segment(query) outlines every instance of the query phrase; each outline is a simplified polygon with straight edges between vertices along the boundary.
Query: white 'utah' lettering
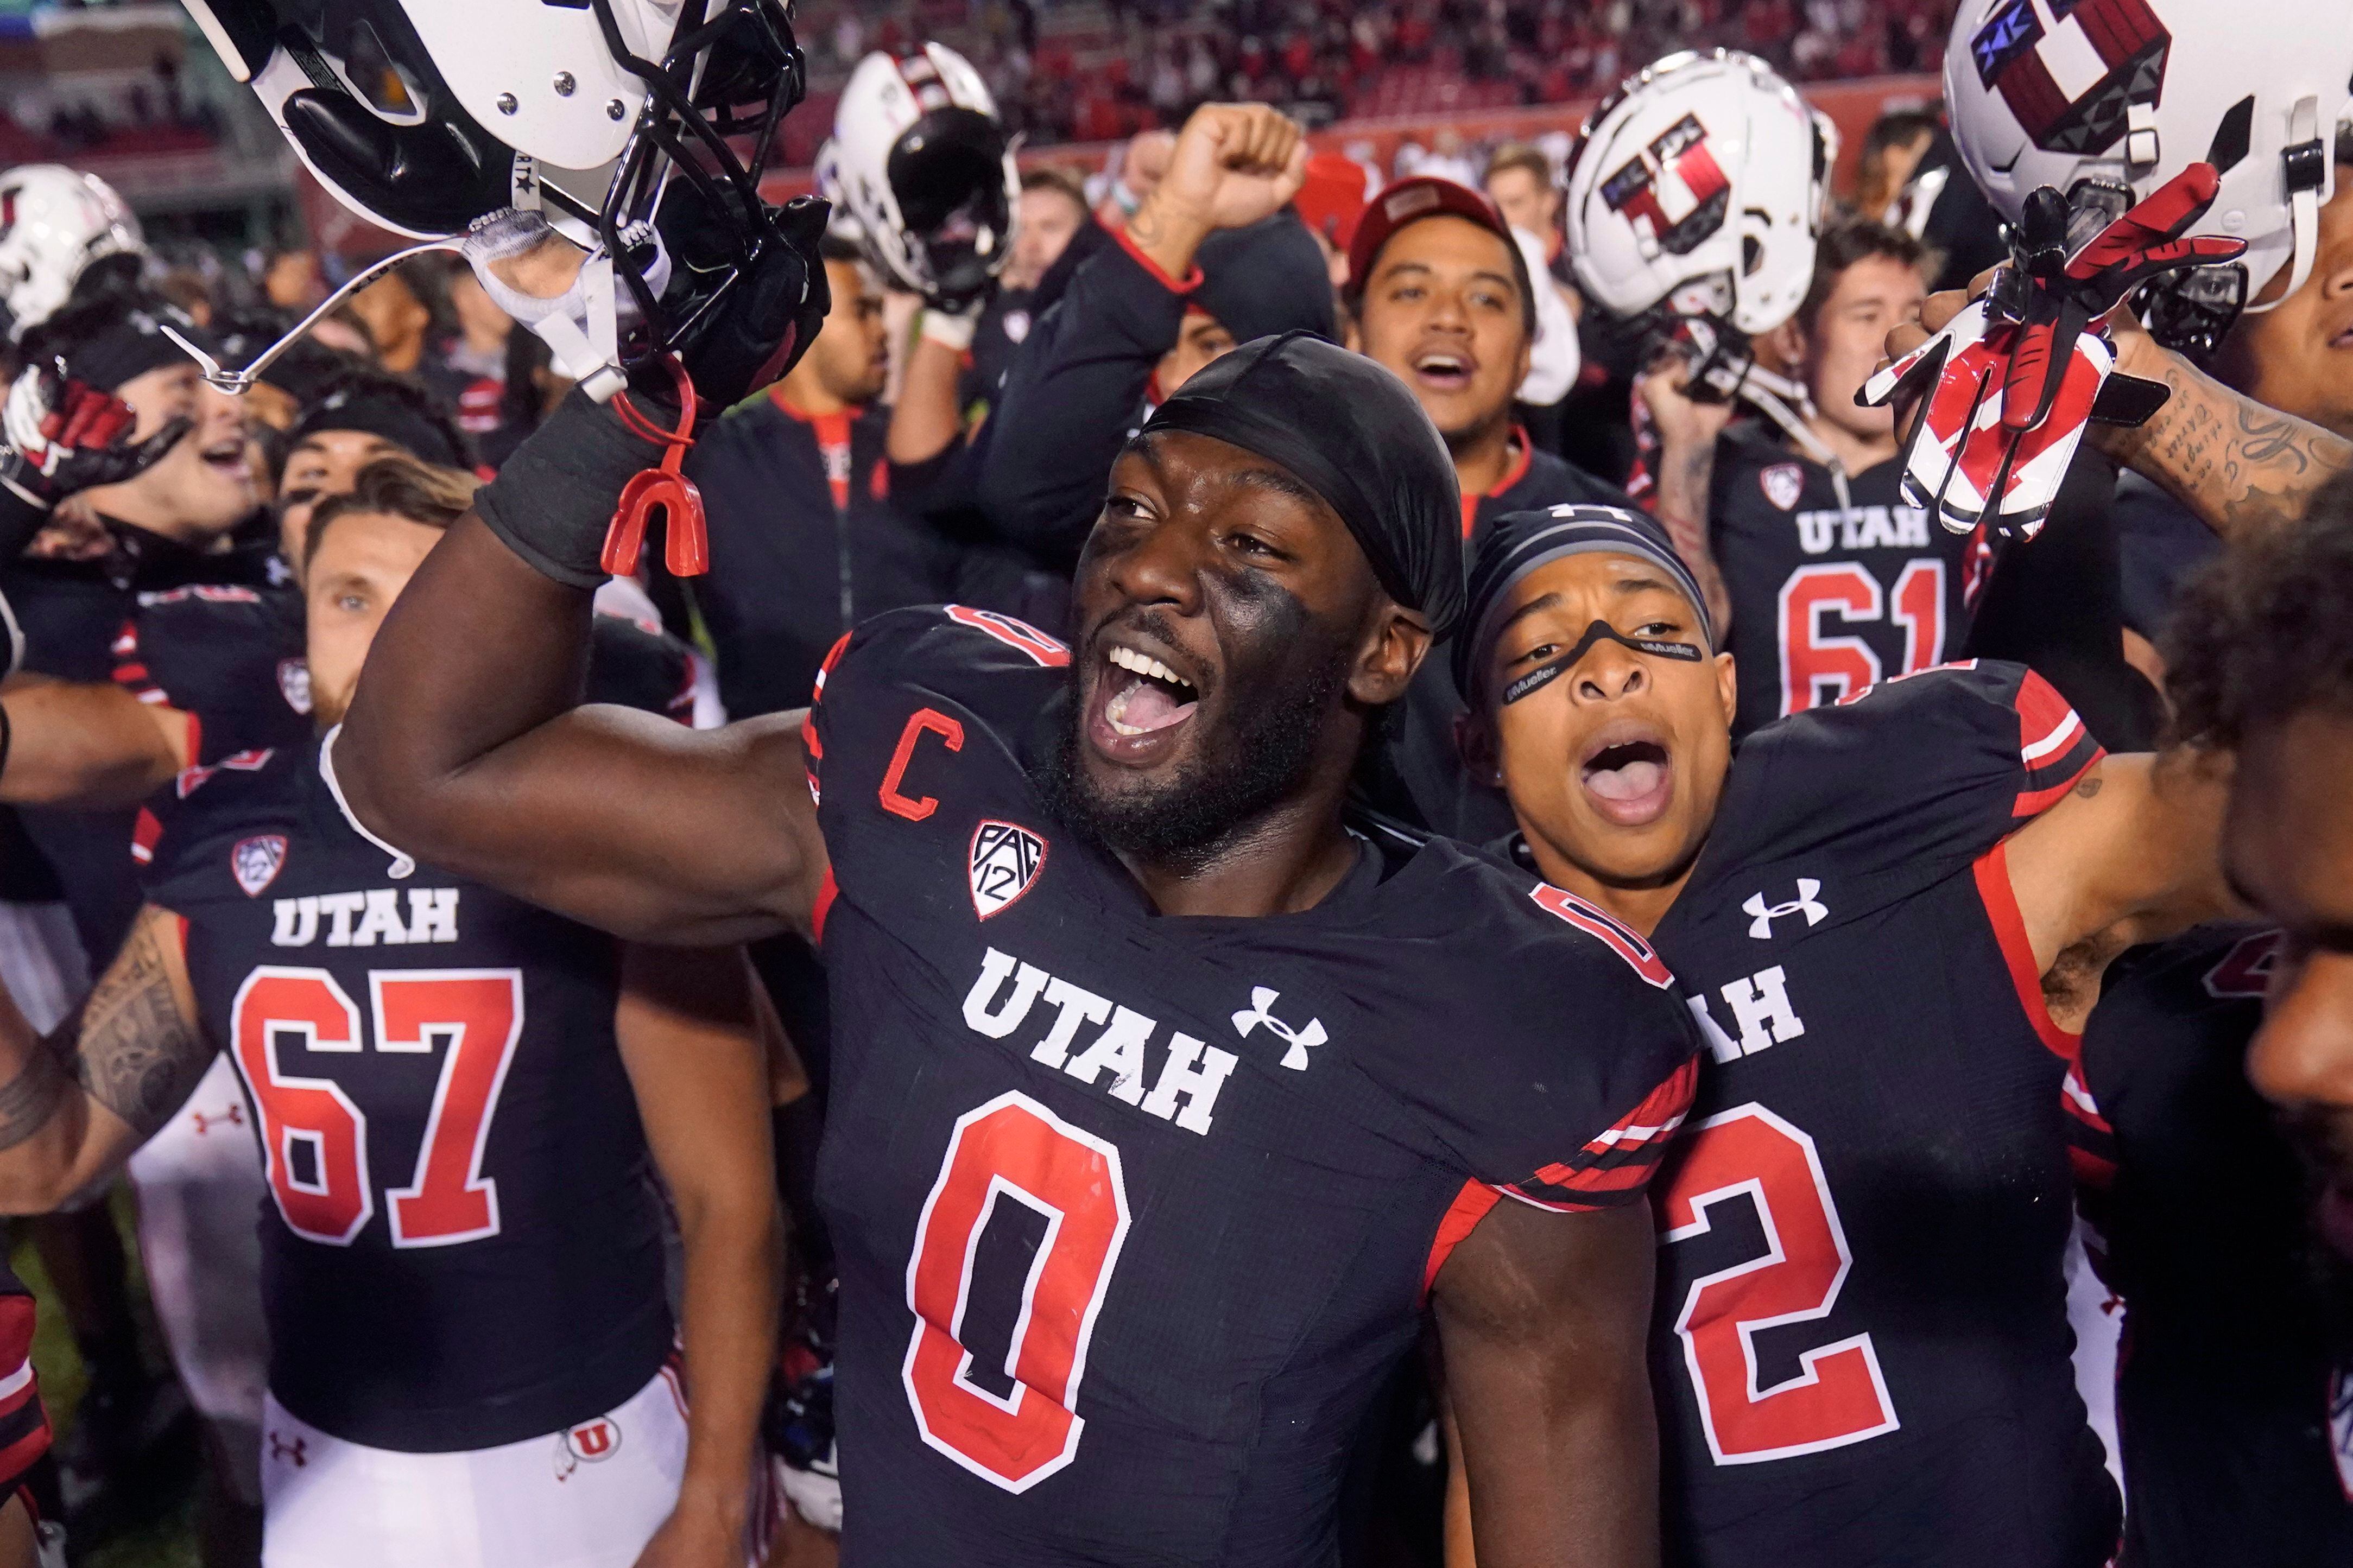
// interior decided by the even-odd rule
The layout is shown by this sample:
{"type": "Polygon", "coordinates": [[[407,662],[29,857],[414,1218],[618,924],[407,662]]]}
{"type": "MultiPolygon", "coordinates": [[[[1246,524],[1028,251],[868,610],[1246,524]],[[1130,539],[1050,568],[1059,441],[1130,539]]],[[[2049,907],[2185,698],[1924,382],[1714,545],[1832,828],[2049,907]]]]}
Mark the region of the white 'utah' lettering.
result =
{"type": "Polygon", "coordinates": [[[381,889],[274,900],[271,942],[280,947],[307,947],[319,940],[322,915],[326,921],[325,947],[349,947],[454,942],[459,941],[457,921],[459,889],[407,889],[405,917],[399,903],[399,889],[381,889]]]}
{"type": "Polygon", "coordinates": [[[1873,505],[1841,510],[1813,510],[1795,514],[1801,550],[1809,555],[1825,553],[1834,546],[1845,551],[1882,548],[1926,548],[1930,542],[1926,510],[1918,507],[1873,505]]]}
{"type": "Polygon", "coordinates": [[[1719,987],[1719,994],[1731,1011],[1738,1035],[1728,1034],[1713,1017],[1704,995],[1692,995],[1685,999],[1701,1028],[1714,1059],[1719,1063],[1731,1062],[1802,1036],[1806,1028],[1788,999],[1784,966],[1775,965],[1751,975],[1731,981],[1719,987]]]}
{"type": "Polygon", "coordinates": [[[962,1008],[965,1020],[973,1030],[993,1039],[1004,1039],[1022,1026],[1040,1000],[1055,1009],[1055,1017],[1029,1052],[1031,1060],[1109,1093],[1114,1099],[1197,1134],[1208,1134],[1219,1089],[1239,1061],[1237,1056],[1181,1032],[1172,1031],[1161,1070],[1147,1094],[1145,1086],[1151,1039],[1162,1028],[1157,1021],[990,947],[962,1008]],[[1086,1024],[1102,1026],[1093,1038],[1079,1047],[1078,1032],[1086,1024]]]}

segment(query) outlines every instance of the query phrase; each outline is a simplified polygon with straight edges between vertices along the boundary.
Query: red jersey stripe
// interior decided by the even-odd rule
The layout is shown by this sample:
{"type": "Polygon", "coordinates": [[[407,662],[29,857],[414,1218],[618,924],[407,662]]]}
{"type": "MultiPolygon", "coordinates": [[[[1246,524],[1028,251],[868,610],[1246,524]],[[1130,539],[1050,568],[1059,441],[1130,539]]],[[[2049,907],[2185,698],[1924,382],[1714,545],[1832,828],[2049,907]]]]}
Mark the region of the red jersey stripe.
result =
{"type": "Polygon", "coordinates": [[[1122,226],[1110,231],[1118,245],[1141,267],[1166,289],[1174,293],[1184,294],[1189,293],[1203,282],[1205,276],[1197,263],[1189,270],[1185,279],[1179,280],[1171,279],[1163,268],[1144,252],[1122,226]]]}
{"type": "Polygon", "coordinates": [[[1436,1278],[1454,1248],[1469,1235],[1500,1200],[1498,1190],[1475,1181],[1466,1181],[1441,1218],[1426,1262],[1422,1291],[1426,1300],[1436,1278]]]}
{"type": "Polygon", "coordinates": [[[2066,1062],[2074,1062],[2080,1050],[2081,1036],[2063,1029],[2051,1016],[2042,990],[2042,967],[2036,963],[2008,874],[2005,843],[1997,845],[1975,863],[1973,868],[1982,905],[2007,966],[2025,1020],[2048,1049],[2066,1062]]]}

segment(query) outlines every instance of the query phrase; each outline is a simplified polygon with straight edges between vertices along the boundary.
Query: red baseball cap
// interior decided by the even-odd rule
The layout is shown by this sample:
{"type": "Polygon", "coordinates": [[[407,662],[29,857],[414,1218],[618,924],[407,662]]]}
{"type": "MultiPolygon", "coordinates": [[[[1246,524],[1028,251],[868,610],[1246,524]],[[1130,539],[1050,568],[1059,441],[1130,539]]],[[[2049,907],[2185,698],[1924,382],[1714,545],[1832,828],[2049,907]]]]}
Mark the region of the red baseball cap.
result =
{"type": "Polygon", "coordinates": [[[1311,156],[1305,166],[1305,180],[1293,203],[1304,222],[1338,249],[1347,251],[1367,203],[1369,180],[1364,167],[1345,155],[1326,153],[1311,156]]]}
{"type": "Polygon", "coordinates": [[[1352,306],[1359,299],[1380,251],[1398,230],[1425,218],[1444,216],[1461,217],[1492,233],[1503,242],[1522,290],[1525,324],[1533,337],[1535,321],[1533,285],[1525,257],[1506,223],[1482,195],[1458,183],[1436,176],[1415,176],[1392,183],[1371,199],[1347,247],[1349,271],[1346,291],[1352,306]]]}
{"type": "Polygon", "coordinates": [[[1454,181],[1428,175],[1406,178],[1389,184],[1371,199],[1347,246],[1351,281],[1360,286],[1380,250],[1398,229],[1424,218],[1440,216],[1460,216],[1492,232],[1510,246],[1514,245],[1506,225],[1482,195],[1454,181]]]}

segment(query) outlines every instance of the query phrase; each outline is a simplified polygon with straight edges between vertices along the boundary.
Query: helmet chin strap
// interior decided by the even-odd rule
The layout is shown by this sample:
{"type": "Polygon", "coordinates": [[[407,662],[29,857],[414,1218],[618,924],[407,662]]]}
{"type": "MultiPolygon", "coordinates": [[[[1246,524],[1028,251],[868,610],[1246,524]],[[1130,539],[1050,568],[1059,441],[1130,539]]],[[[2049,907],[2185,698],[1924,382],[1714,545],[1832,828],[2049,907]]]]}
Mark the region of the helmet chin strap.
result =
{"type": "Polygon", "coordinates": [[[2290,114],[2289,142],[2282,153],[2289,201],[2294,247],[2287,287],[2268,302],[2244,304],[2242,314],[2269,312],[2298,291],[2308,279],[2316,259],[2319,193],[2326,180],[2330,150],[2323,145],[2319,138],[2317,98],[2310,94],[2297,100],[2290,114]]]}
{"type": "MultiPolygon", "coordinates": [[[[520,255],[547,241],[553,226],[542,212],[530,208],[511,208],[476,222],[463,244],[463,252],[492,302],[547,343],[559,372],[579,384],[594,401],[606,403],[627,384],[617,354],[622,298],[617,291],[612,257],[600,245],[590,249],[566,291],[551,299],[527,294],[506,282],[491,264],[520,255]]],[[[666,284],[669,271],[666,254],[659,254],[648,271],[649,284],[657,292],[666,284]]]]}
{"type": "Polygon", "coordinates": [[[1817,411],[1808,389],[1801,384],[1750,363],[1738,386],[1738,396],[1782,430],[1803,453],[1829,471],[1842,517],[1852,510],[1850,478],[1841,459],[1806,422],[1817,411]]]}

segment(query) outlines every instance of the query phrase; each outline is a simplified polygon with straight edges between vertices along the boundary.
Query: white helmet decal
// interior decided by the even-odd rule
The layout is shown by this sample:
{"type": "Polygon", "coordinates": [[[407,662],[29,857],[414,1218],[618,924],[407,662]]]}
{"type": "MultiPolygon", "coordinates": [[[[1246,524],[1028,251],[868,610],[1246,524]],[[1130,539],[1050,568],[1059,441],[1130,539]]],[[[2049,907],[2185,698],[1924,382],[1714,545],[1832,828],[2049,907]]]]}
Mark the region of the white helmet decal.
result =
{"type": "Polygon", "coordinates": [[[1752,56],[1722,50],[1668,56],[1626,83],[1588,119],[1567,174],[1567,243],[1580,283],[1608,311],[1625,319],[1657,311],[1712,317],[1748,335],[1770,330],[1793,313],[1810,287],[1822,214],[1829,149],[1815,118],[1789,85],[1752,56]]]}
{"type": "Polygon", "coordinates": [[[2113,217],[2199,161],[2211,162],[2222,176],[2219,197],[2189,232],[2244,238],[2249,247],[2242,261],[2162,279],[2158,291],[2251,301],[2284,273],[2282,299],[2308,276],[2317,250],[2317,212],[2335,189],[2333,142],[2353,101],[2353,5],[2331,3],[2253,6],[2205,0],[1962,0],[1945,57],[1945,89],[1955,142],[1970,174],[2004,216],[2015,221],[2030,191],[2046,184],[2113,217]]]}
{"type": "Polygon", "coordinates": [[[1662,252],[1686,256],[1722,226],[1728,203],[1731,184],[1709,148],[1706,129],[1688,112],[1600,183],[1603,200],[1637,229],[1637,244],[1647,258],[1662,252]]]}

